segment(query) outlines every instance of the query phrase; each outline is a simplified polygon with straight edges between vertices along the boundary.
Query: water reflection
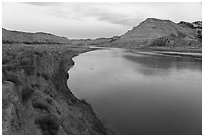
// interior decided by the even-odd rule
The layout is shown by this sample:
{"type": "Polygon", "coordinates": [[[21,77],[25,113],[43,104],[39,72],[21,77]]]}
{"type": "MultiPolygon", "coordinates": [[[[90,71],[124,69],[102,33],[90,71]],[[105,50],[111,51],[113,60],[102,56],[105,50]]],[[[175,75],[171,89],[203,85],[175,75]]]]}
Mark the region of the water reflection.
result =
{"type": "Polygon", "coordinates": [[[172,72],[170,71],[174,69],[178,70],[189,69],[197,71],[201,71],[202,69],[202,65],[201,61],[194,59],[196,58],[186,57],[179,57],[155,56],[145,55],[141,56],[129,55],[125,55],[122,57],[126,58],[126,59],[136,63],[138,63],[142,66],[140,68],[136,68],[136,70],[145,75],[160,75],[158,74],[165,75],[169,75],[167,74],[172,72]],[[151,60],[150,58],[151,56],[151,60]]]}
{"type": "Polygon", "coordinates": [[[69,71],[70,77],[68,84],[71,89],[78,98],[84,98],[93,106],[94,110],[104,123],[118,134],[201,134],[202,116],[201,95],[201,78],[201,62],[197,61],[192,58],[184,58],[166,57],[129,53],[124,50],[118,49],[111,49],[109,50],[102,50],[94,51],[82,54],[74,58],[75,64],[73,68],[69,71]]]}

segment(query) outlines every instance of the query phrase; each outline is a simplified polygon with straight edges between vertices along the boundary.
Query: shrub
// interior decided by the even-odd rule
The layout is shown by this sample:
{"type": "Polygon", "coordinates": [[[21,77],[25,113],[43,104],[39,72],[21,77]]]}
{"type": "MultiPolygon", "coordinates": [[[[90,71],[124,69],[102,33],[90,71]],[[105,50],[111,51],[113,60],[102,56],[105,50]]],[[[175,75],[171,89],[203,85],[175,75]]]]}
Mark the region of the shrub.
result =
{"type": "Polygon", "coordinates": [[[37,77],[40,77],[41,75],[38,71],[37,73],[37,77]]]}
{"type": "Polygon", "coordinates": [[[40,75],[46,80],[50,79],[49,78],[49,76],[47,74],[43,73],[40,75]]]}
{"type": "Polygon", "coordinates": [[[53,100],[49,98],[47,98],[46,101],[50,104],[54,103],[53,102],[53,100]]]}
{"type": "Polygon", "coordinates": [[[35,54],[41,57],[43,56],[43,53],[38,51],[34,51],[34,55],[35,54]]]}
{"type": "Polygon", "coordinates": [[[40,85],[36,83],[33,83],[31,84],[32,88],[39,88],[40,86],[40,85]]]}
{"type": "Polygon", "coordinates": [[[34,66],[30,65],[25,65],[27,66],[23,66],[23,68],[25,72],[28,76],[31,75],[33,75],[35,67],[34,69],[34,66]]]}
{"type": "Polygon", "coordinates": [[[20,60],[20,65],[31,65],[32,63],[30,58],[22,58],[24,59],[20,60]]]}
{"type": "Polygon", "coordinates": [[[43,117],[43,118],[35,120],[35,124],[39,125],[43,134],[46,135],[56,135],[58,131],[59,127],[59,123],[57,119],[55,118],[47,117],[43,117]]]}
{"type": "Polygon", "coordinates": [[[8,61],[12,60],[8,57],[4,57],[3,55],[2,60],[2,64],[6,64],[10,62],[8,61]]]}
{"type": "Polygon", "coordinates": [[[81,99],[81,102],[87,105],[89,105],[85,99],[81,99]]]}
{"type": "Polygon", "coordinates": [[[22,90],[22,102],[25,103],[30,99],[34,91],[33,89],[27,86],[28,87],[24,87],[22,90]]]}
{"type": "Polygon", "coordinates": [[[38,108],[36,109],[44,110],[48,112],[49,112],[48,107],[44,104],[36,102],[35,102],[33,103],[32,104],[33,108],[38,108]]]}

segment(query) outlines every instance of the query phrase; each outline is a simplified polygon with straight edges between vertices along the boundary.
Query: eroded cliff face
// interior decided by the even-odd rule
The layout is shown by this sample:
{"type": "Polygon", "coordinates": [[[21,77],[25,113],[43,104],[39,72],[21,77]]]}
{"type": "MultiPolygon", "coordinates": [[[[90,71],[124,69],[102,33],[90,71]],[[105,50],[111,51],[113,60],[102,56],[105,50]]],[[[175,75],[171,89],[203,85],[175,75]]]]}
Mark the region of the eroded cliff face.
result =
{"type": "Polygon", "coordinates": [[[107,131],[103,125],[92,110],[89,104],[76,98],[67,87],[67,80],[68,76],[67,72],[74,63],[71,58],[76,54],[83,52],[90,50],[91,49],[74,48],[70,48],[64,45],[25,45],[21,44],[17,45],[13,44],[3,44],[3,50],[2,57],[3,61],[2,68],[2,113],[3,111],[2,120],[2,133],[5,134],[107,134],[107,131]]]}

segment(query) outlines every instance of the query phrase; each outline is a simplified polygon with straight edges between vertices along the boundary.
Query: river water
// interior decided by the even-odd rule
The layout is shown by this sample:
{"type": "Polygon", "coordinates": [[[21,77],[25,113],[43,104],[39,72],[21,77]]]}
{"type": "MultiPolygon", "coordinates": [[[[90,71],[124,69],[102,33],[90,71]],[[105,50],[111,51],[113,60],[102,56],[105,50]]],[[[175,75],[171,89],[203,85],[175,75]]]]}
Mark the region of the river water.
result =
{"type": "Polygon", "coordinates": [[[75,65],[68,71],[69,75],[68,86],[76,97],[83,99],[90,103],[94,110],[105,126],[113,130],[117,134],[201,134],[202,128],[202,65],[201,61],[189,57],[169,56],[159,56],[152,54],[151,55],[131,52],[123,49],[102,49],[81,54],[73,58],[75,65]]]}

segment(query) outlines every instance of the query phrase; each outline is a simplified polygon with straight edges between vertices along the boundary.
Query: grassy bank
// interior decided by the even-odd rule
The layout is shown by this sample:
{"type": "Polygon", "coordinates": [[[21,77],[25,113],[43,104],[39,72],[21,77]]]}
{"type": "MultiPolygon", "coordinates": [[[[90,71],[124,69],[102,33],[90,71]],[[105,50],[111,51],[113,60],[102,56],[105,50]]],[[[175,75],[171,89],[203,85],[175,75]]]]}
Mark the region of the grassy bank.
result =
{"type": "Polygon", "coordinates": [[[37,45],[15,44],[3,44],[2,49],[2,105],[2,133],[5,134],[108,134],[107,130],[96,116],[90,105],[76,98],[68,88],[67,85],[67,80],[70,76],[66,73],[74,63],[72,57],[87,51],[94,50],[89,48],[76,48],[65,45],[37,45]]]}

